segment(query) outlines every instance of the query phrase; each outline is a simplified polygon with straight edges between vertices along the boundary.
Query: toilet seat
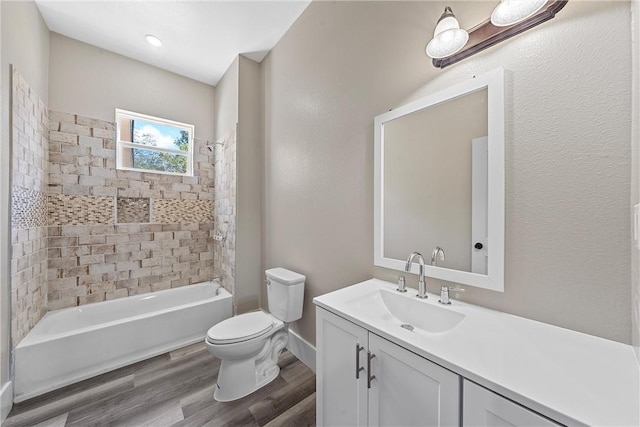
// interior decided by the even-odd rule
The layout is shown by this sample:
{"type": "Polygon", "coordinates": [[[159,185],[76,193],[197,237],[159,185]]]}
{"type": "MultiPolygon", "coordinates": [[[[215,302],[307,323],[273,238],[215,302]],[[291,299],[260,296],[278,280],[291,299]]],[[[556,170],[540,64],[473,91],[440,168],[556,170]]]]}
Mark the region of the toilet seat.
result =
{"type": "Polygon", "coordinates": [[[212,344],[231,344],[245,341],[262,336],[274,328],[274,321],[273,317],[261,311],[256,311],[232,317],[217,324],[210,328],[207,333],[207,341],[212,344]]]}

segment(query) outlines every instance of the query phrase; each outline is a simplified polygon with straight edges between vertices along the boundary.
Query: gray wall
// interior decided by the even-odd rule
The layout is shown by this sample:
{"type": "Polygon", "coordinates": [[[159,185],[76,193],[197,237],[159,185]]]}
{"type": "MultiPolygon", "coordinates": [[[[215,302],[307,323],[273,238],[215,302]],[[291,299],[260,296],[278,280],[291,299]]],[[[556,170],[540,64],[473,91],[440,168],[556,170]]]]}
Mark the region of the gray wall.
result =
{"type": "Polygon", "coordinates": [[[216,86],[215,105],[215,130],[216,128],[215,140],[218,141],[230,132],[234,131],[238,120],[238,81],[239,57],[237,57],[229,67],[221,79],[216,86]]]}
{"type": "Polygon", "coordinates": [[[261,291],[263,280],[261,249],[262,161],[263,144],[261,134],[261,93],[260,64],[240,55],[232,63],[216,87],[216,137],[220,139],[237,127],[235,161],[231,166],[236,172],[234,206],[236,217],[235,263],[234,268],[235,274],[234,293],[237,313],[242,313],[254,310],[260,307],[261,291]]]}
{"type": "MultiPolygon", "coordinates": [[[[501,66],[511,71],[508,76],[506,166],[506,264],[504,293],[469,288],[461,297],[468,301],[540,321],[628,343],[631,336],[629,218],[630,175],[631,72],[629,2],[569,2],[554,20],[443,71],[432,67],[423,50],[441,10],[451,2],[313,2],[263,62],[265,93],[265,266],[281,265],[308,275],[303,319],[294,326],[306,340],[314,341],[313,297],[373,276],[394,281],[399,273],[372,267],[373,230],[373,117],[405,102],[501,66]]],[[[489,15],[496,2],[452,2],[464,27],[471,27],[489,15]]],[[[434,293],[440,285],[429,279],[428,288],[434,293]]],[[[415,276],[408,283],[415,287],[415,276]]]]}
{"type": "Polygon", "coordinates": [[[239,56],[238,120],[238,133],[236,151],[237,173],[237,187],[236,286],[238,307],[243,312],[260,307],[260,296],[263,282],[261,244],[262,232],[261,228],[263,141],[262,137],[261,108],[260,64],[243,56],[239,56]]]}
{"type": "Polygon", "coordinates": [[[214,87],[122,56],[55,33],[51,33],[49,96],[49,109],[110,121],[114,121],[115,109],[119,108],[195,125],[195,136],[210,140],[214,139],[214,87]]]}
{"type": "MultiPolygon", "coordinates": [[[[632,189],[631,198],[631,203],[632,207],[636,204],[640,203],[640,0],[635,0],[632,2],[633,42],[633,89],[632,93],[633,101],[632,126],[632,176],[631,185],[632,189]]],[[[634,346],[639,364],[640,364],[640,250],[638,250],[632,235],[632,288],[631,292],[632,308],[631,312],[632,326],[632,337],[631,341],[634,346]]]]}
{"type": "Polygon", "coordinates": [[[0,108],[2,112],[0,155],[0,207],[0,243],[0,314],[0,389],[9,378],[9,350],[10,308],[9,247],[10,241],[9,230],[10,196],[9,192],[10,150],[9,96],[10,78],[9,65],[13,64],[45,103],[48,95],[49,32],[34,2],[1,2],[1,29],[2,33],[1,84],[0,108]]]}

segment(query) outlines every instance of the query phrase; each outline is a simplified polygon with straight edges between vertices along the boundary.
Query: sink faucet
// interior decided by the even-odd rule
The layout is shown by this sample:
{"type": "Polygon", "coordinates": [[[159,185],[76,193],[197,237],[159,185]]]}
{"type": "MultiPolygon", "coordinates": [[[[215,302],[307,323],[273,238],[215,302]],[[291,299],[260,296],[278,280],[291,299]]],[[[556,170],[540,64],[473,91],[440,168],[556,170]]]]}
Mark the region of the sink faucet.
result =
{"type": "Polygon", "coordinates": [[[444,250],[440,247],[436,246],[432,253],[431,260],[431,265],[438,267],[437,266],[438,259],[439,257],[440,261],[444,261],[445,259],[445,254],[444,250]]]}
{"type": "Polygon", "coordinates": [[[417,252],[413,252],[409,257],[405,266],[405,271],[409,272],[411,270],[411,266],[414,261],[414,258],[417,258],[419,265],[419,273],[418,292],[417,297],[423,299],[427,298],[426,291],[424,268],[425,265],[423,256],[417,252]]]}

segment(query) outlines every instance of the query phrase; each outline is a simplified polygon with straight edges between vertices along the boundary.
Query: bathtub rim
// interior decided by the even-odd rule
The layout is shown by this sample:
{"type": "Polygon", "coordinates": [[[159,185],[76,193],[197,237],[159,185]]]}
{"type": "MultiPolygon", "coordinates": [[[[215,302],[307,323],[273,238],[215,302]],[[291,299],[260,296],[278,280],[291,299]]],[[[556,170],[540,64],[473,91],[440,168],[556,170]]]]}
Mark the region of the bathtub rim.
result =
{"type": "MultiPolygon", "coordinates": [[[[218,299],[232,298],[233,296],[216,281],[208,281],[182,287],[181,288],[186,288],[190,286],[204,285],[213,284],[217,285],[216,289],[216,293],[213,297],[179,305],[171,306],[161,310],[157,310],[132,316],[125,317],[95,325],[88,326],[54,334],[41,335],[37,334],[28,334],[14,347],[13,351],[39,344],[50,342],[55,340],[90,331],[99,330],[129,321],[139,320],[159,313],[170,312],[195,306],[218,299]]],[[[51,311],[46,313],[38,323],[42,322],[49,319],[59,313],[66,311],[76,310],[79,307],[75,306],[51,311]]],[[[172,288],[164,290],[135,295],[138,296],[148,296],[152,294],[167,293],[179,288],[172,288]]],[[[112,299],[114,300],[103,301],[95,304],[103,303],[101,304],[117,303],[125,298],[112,299]]],[[[38,325],[36,324],[30,333],[38,325]]],[[[89,303],[87,306],[93,305],[89,303]]]]}

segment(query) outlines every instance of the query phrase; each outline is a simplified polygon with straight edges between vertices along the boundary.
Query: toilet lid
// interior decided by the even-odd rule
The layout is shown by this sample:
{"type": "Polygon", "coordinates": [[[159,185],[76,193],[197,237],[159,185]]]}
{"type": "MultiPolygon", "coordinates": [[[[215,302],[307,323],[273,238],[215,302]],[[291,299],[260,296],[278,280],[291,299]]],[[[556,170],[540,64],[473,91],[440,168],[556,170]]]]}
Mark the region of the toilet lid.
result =
{"type": "Polygon", "coordinates": [[[262,311],[256,311],[232,317],[221,322],[215,325],[208,330],[207,337],[209,342],[216,344],[227,344],[244,341],[263,335],[273,328],[273,318],[262,311]]]}

